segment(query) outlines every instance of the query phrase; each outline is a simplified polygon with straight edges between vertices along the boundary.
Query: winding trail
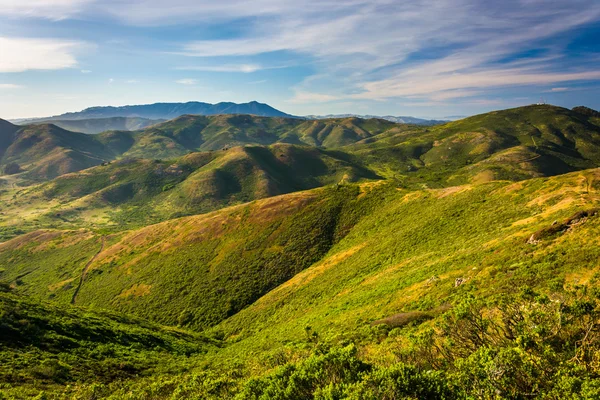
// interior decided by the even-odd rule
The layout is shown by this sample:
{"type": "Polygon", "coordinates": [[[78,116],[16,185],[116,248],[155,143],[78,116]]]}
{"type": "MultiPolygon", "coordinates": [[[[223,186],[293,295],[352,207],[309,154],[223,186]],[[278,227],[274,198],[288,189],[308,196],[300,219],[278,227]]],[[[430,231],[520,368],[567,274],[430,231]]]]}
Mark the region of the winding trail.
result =
{"type": "Polygon", "coordinates": [[[101,246],[100,248],[91,259],[87,262],[82,271],[82,272],[78,285],[73,294],[73,296],[71,300],[71,304],[75,304],[77,296],[81,288],[87,274],[89,268],[92,263],[103,250],[105,245],[105,239],[103,235],[101,238],[101,246]]]}

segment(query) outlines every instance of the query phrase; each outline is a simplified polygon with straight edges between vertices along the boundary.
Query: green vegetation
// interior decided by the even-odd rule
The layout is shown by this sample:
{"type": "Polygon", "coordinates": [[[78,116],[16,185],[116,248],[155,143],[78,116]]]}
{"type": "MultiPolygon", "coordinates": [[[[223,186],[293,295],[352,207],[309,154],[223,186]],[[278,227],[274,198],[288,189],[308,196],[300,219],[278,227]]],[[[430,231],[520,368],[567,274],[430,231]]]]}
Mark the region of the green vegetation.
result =
{"type": "Polygon", "coordinates": [[[183,373],[190,367],[185,360],[192,355],[204,353],[219,342],[194,333],[159,326],[140,319],[104,311],[92,312],[73,307],[66,308],[46,303],[34,302],[24,297],[2,291],[11,290],[0,288],[0,385],[0,398],[6,398],[3,393],[14,394],[19,398],[27,395],[36,396],[39,392],[38,387],[61,391],[64,385],[74,383],[108,383],[113,381],[162,373],[183,373]],[[24,390],[11,390],[17,386],[24,390]]]}
{"type": "Polygon", "coordinates": [[[18,217],[21,231],[55,227],[72,228],[89,227],[113,231],[142,226],[176,217],[201,213],[266,197],[338,183],[378,178],[374,173],[360,166],[339,158],[337,154],[314,148],[284,144],[278,144],[268,147],[251,146],[231,148],[225,151],[193,153],[175,160],[123,159],[77,173],[69,174],[40,185],[17,190],[8,190],[0,195],[5,200],[0,206],[0,219],[5,225],[12,226],[18,217]]]}
{"type": "MultiPolygon", "coordinates": [[[[337,147],[379,134],[397,125],[383,120],[363,120],[355,118],[313,121],[291,118],[275,118],[240,115],[193,116],[187,115],[137,131],[109,131],[96,135],[84,134],[65,130],[56,125],[45,123],[25,126],[20,128],[4,121],[0,125],[0,164],[17,163],[25,169],[21,179],[26,183],[38,182],[105,163],[110,160],[138,158],[157,159],[170,159],[183,156],[191,152],[213,150],[220,150],[242,145],[267,145],[282,143],[337,147]]],[[[108,124],[127,121],[111,121],[97,120],[88,120],[87,124],[108,124]]],[[[87,126],[85,121],[70,121],[69,127],[87,126]]]]}
{"type": "MultiPolygon", "coordinates": [[[[377,132],[379,121],[348,121],[352,128],[333,128],[321,136],[321,127],[300,133],[299,127],[314,121],[303,121],[277,138],[328,147],[327,140],[350,144],[332,150],[287,143],[256,145],[188,154],[167,160],[125,158],[24,189],[9,180],[2,188],[0,263],[1,339],[0,398],[140,399],[421,399],[507,398],[592,399],[600,397],[600,173],[597,149],[600,129],[592,112],[544,106],[534,106],[482,115],[436,127],[398,125],[360,140],[362,132],[377,132]]],[[[240,116],[218,116],[202,129],[208,117],[183,117],[154,130],[157,136],[172,138],[175,149],[205,133],[193,146],[206,144],[217,122],[249,127],[231,138],[263,137],[255,128],[259,123],[281,126],[279,121],[240,116]]],[[[112,148],[135,148],[137,142],[113,131],[112,148]]]]}
{"type": "Polygon", "coordinates": [[[577,112],[549,105],[537,105],[493,112],[429,128],[400,129],[396,132],[392,130],[368,140],[342,148],[346,152],[351,153],[357,159],[370,166],[380,175],[399,179],[406,184],[427,184],[436,187],[499,180],[519,180],[542,176],[550,176],[597,166],[600,161],[598,149],[600,142],[600,121],[577,112]]]}

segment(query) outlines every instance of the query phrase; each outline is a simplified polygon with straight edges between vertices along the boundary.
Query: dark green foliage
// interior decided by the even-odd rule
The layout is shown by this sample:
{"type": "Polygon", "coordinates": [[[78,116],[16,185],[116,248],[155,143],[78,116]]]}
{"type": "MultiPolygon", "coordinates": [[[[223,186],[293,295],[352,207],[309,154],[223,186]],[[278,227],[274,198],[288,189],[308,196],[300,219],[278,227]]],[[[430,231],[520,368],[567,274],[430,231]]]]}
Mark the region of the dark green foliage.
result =
{"type": "Polygon", "coordinates": [[[10,163],[9,163],[4,166],[4,174],[11,175],[16,174],[22,171],[20,165],[14,162],[10,163]]]}
{"type": "Polygon", "coordinates": [[[597,111],[588,107],[582,106],[577,106],[579,107],[574,107],[572,110],[577,113],[588,117],[600,117],[600,112],[597,111]]]}
{"type": "Polygon", "coordinates": [[[538,242],[544,239],[548,239],[557,234],[566,232],[568,230],[572,227],[585,222],[589,218],[593,217],[597,215],[599,211],[598,209],[593,209],[589,210],[580,211],[576,213],[562,222],[563,223],[558,223],[557,221],[553,222],[550,227],[546,227],[532,234],[532,235],[527,241],[531,243],[534,242],[538,242]]]}
{"type": "Polygon", "coordinates": [[[332,392],[333,385],[342,383],[346,385],[354,383],[360,380],[362,376],[370,370],[370,366],[357,358],[357,350],[354,345],[329,351],[319,351],[298,364],[288,364],[280,368],[272,375],[259,379],[251,379],[236,398],[243,399],[269,399],[278,400],[311,399],[314,395],[318,398],[326,398],[323,392],[332,392]]]}
{"type": "Polygon", "coordinates": [[[182,363],[178,368],[173,364],[180,358],[202,353],[212,346],[211,341],[200,335],[164,328],[139,319],[106,312],[93,313],[76,308],[63,308],[48,304],[42,304],[0,291],[0,384],[6,388],[32,385],[39,386],[59,384],[91,382],[106,382],[155,373],[165,368],[182,371],[185,367],[182,363]]]}

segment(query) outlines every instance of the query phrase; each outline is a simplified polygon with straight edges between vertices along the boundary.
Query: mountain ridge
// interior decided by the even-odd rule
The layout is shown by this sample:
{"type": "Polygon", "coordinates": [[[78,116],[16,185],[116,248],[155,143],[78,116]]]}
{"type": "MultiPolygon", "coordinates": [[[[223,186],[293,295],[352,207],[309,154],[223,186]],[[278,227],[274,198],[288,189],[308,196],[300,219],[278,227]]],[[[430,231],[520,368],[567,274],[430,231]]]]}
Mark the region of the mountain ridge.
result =
{"type": "Polygon", "coordinates": [[[167,120],[188,114],[205,115],[228,114],[247,114],[252,115],[296,118],[291,115],[278,110],[266,104],[254,101],[246,103],[223,102],[214,104],[194,101],[182,103],[155,103],[139,105],[113,106],[98,106],[90,107],[78,112],[70,112],[50,117],[25,119],[16,120],[21,124],[26,124],[40,121],[92,119],[118,117],[134,117],[150,119],[162,119],[167,120]]]}

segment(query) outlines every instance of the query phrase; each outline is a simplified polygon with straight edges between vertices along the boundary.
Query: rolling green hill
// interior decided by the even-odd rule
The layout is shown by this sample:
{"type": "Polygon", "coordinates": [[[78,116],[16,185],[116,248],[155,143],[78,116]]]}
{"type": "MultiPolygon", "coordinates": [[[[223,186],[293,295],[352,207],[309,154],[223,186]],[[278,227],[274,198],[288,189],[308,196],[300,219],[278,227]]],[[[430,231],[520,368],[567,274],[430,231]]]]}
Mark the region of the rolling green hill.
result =
{"type": "MultiPolygon", "coordinates": [[[[397,305],[390,304],[377,312],[368,308],[364,314],[379,318],[404,307],[418,308],[435,307],[443,291],[454,284],[454,277],[490,279],[501,272],[480,272],[481,266],[498,267],[519,263],[518,259],[532,249],[532,265],[544,265],[544,247],[525,243],[535,232],[580,211],[591,210],[598,206],[599,171],[595,169],[553,178],[510,183],[505,181],[422,191],[401,190],[382,181],[359,185],[351,184],[278,196],[202,215],[173,220],[135,230],[107,235],[101,247],[101,234],[86,230],[59,231],[47,230],[33,232],[0,245],[0,265],[11,265],[2,272],[2,278],[18,285],[22,291],[45,299],[49,297],[70,301],[83,265],[102,248],[90,266],[90,273],[78,294],[82,304],[129,310],[172,324],[176,323],[177,313],[162,316],[166,305],[147,306],[146,301],[167,301],[180,311],[186,307],[175,306],[176,296],[185,296],[206,302],[206,293],[197,298],[198,291],[166,293],[167,288],[178,291],[182,286],[198,289],[205,282],[210,283],[206,290],[218,290],[215,283],[223,278],[223,299],[252,286],[245,279],[271,279],[275,276],[263,268],[271,264],[286,277],[279,284],[314,263],[317,276],[296,275],[288,284],[292,294],[296,292],[294,281],[317,283],[330,272],[341,285],[354,285],[357,279],[338,275],[347,264],[349,273],[376,277],[384,282],[393,279],[398,262],[402,264],[401,276],[407,276],[407,286],[393,280],[403,294],[397,305]],[[434,275],[446,279],[446,284],[430,292],[424,282],[434,275]],[[149,291],[136,297],[123,294],[142,285],[149,291]],[[255,267],[259,276],[251,278],[250,269],[255,267]],[[427,257],[427,268],[421,269],[422,258],[427,257]],[[205,274],[216,274],[211,279],[201,278],[205,274]],[[234,292],[227,291],[228,284],[236,288],[234,292]],[[484,254],[494,253],[484,262],[484,254]],[[414,298],[407,295],[409,285],[414,298]],[[334,260],[336,268],[327,268],[334,260]],[[330,261],[323,257],[329,251],[330,261]],[[241,271],[228,273],[228,268],[241,271]],[[118,302],[123,295],[128,301],[118,302]],[[358,267],[363,262],[365,271],[358,267]]],[[[594,249],[589,248],[577,268],[596,269],[594,249]]],[[[541,275],[534,279],[523,276],[522,284],[546,286],[551,282],[541,275]]],[[[548,279],[575,284],[559,274],[561,269],[548,269],[548,279]]],[[[501,284],[516,285],[520,275],[511,279],[512,273],[501,284]]],[[[497,283],[485,282],[486,293],[492,294],[497,283]]],[[[326,281],[327,290],[339,290],[331,281],[326,281]]],[[[360,292],[382,287],[374,282],[360,292]]],[[[365,296],[366,302],[374,304],[375,294],[365,296]]],[[[207,326],[204,322],[189,322],[197,328],[207,326]]],[[[271,293],[267,297],[289,292],[282,289],[271,293]]],[[[392,289],[381,292],[386,296],[394,296],[392,289]]],[[[591,215],[589,227],[596,227],[591,215]]],[[[324,286],[314,293],[326,293],[324,286]]],[[[577,257],[577,252],[563,255],[577,257]]],[[[547,251],[558,251],[552,245],[547,251]]],[[[499,285],[498,292],[508,288],[499,285]]]]}
{"type": "Polygon", "coordinates": [[[315,120],[242,115],[184,116],[138,131],[110,131],[91,136],[69,132],[52,125],[31,125],[16,132],[1,162],[22,164],[22,177],[40,181],[100,164],[104,161],[127,158],[170,159],[183,156],[191,152],[221,150],[242,145],[267,145],[285,143],[341,150],[340,157],[382,176],[401,180],[407,184],[426,184],[436,187],[501,179],[515,180],[554,175],[597,166],[600,129],[598,118],[585,112],[544,105],[505,110],[480,115],[434,127],[424,127],[395,124],[386,120],[352,118],[315,120]]]}
{"type": "Polygon", "coordinates": [[[18,126],[12,124],[4,120],[0,119],[0,157],[2,157],[6,150],[10,145],[14,139],[15,132],[19,129],[18,126]]]}
{"type": "MultiPolygon", "coordinates": [[[[91,135],[68,131],[51,124],[28,125],[19,129],[7,122],[3,122],[0,143],[0,165],[17,164],[22,172],[20,176],[22,183],[38,182],[98,165],[110,160],[136,158],[160,159],[181,157],[191,152],[226,149],[241,145],[286,143],[310,145],[321,147],[336,147],[378,134],[395,126],[392,122],[373,120],[362,120],[354,118],[313,122],[291,118],[274,118],[245,115],[217,115],[213,116],[183,116],[139,131],[110,131],[95,135],[91,135]]],[[[79,124],[86,121],[73,121],[79,124]]]]}
{"type": "Polygon", "coordinates": [[[25,126],[15,131],[10,139],[4,142],[4,149],[0,164],[8,165],[16,162],[24,172],[23,177],[33,180],[45,180],[100,164],[106,159],[111,159],[114,155],[90,135],[68,131],[51,124],[25,126]]]}
{"type": "MultiPolygon", "coordinates": [[[[484,114],[436,127],[393,125],[377,120],[298,121],[241,116],[184,117],[138,132],[106,132],[92,137],[99,149],[120,159],[28,187],[4,187],[0,193],[0,397],[14,398],[130,399],[451,399],[482,398],[592,399],[600,397],[600,125],[593,109],[532,106],[484,114]]],[[[51,127],[54,144],[62,134],[51,127]]]]}
{"type": "MultiPolygon", "coordinates": [[[[180,156],[192,151],[220,150],[224,148],[248,144],[268,145],[281,142],[331,148],[353,143],[359,140],[377,135],[396,126],[394,123],[382,120],[363,120],[354,118],[308,121],[292,118],[270,117],[261,117],[246,115],[233,115],[199,116],[186,115],[154,126],[141,132],[131,133],[130,147],[122,150],[125,156],[148,158],[164,158],[180,156]]],[[[100,134],[102,141],[108,145],[112,142],[114,133],[100,134]]]]}
{"type": "Polygon", "coordinates": [[[337,154],[316,148],[283,144],[278,144],[268,147],[256,146],[236,147],[223,151],[194,153],[172,160],[123,159],[75,173],[67,174],[43,184],[21,189],[9,190],[1,194],[0,219],[2,227],[19,226],[20,232],[38,228],[59,226],[75,228],[84,226],[115,230],[141,226],[179,216],[197,214],[266,197],[333,184],[379,178],[375,174],[359,165],[338,158],[337,154]]]}
{"type": "MultiPolygon", "coordinates": [[[[572,302],[595,291],[599,274],[597,237],[600,227],[600,171],[596,169],[549,178],[528,180],[516,183],[501,181],[433,190],[407,191],[385,182],[347,185],[285,195],[202,215],[178,219],[111,236],[89,231],[40,231],[0,244],[0,265],[7,265],[0,276],[18,292],[34,298],[131,313],[162,323],[202,329],[212,326],[213,335],[225,338],[225,347],[195,362],[225,371],[242,362],[248,377],[278,371],[277,365],[289,363],[288,369],[309,368],[295,363],[311,354],[311,340],[332,347],[353,341],[360,350],[359,356],[345,355],[369,370],[401,362],[419,363],[424,368],[441,368],[444,362],[476,357],[487,336],[496,350],[521,346],[508,337],[497,343],[493,332],[461,353],[445,353],[444,347],[422,347],[429,328],[441,335],[446,323],[464,323],[451,307],[474,297],[487,310],[502,306],[505,296],[514,293],[536,293],[554,301],[572,302]],[[417,351],[431,351],[426,359],[417,351]]],[[[593,367],[583,376],[572,360],[573,370],[563,371],[564,377],[597,379],[593,367]]],[[[566,344],[553,348],[565,361],[577,354],[566,344]]],[[[520,368],[516,363],[514,372],[506,372],[507,385],[514,385],[520,368]]],[[[468,373],[458,366],[445,368],[450,374],[468,373]]],[[[251,390],[240,380],[231,390],[251,390]]],[[[527,307],[542,307],[541,300],[528,300],[527,307]]],[[[197,380],[192,393],[201,393],[204,384],[197,380]]],[[[537,357],[533,347],[523,352],[523,357],[537,357]]],[[[574,340],[581,334],[571,330],[563,332],[574,340]]],[[[288,386],[281,376],[269,378],[288,386]]],[[[360,382],[362,378],[346,378],[344,382],[360,382]]],[[[539,346],[546,346],[545,339],[539,336],[539,346]]],[[[486,363],[478,358],[468,362],[486,363]]]]}
{"type": "Polygon", "coordinates": [[[591,168],[599,165],[600,125],[597,120],[567,109],[548,105],[535,105],[488,113],[421,130],[396,128],[376,137],[345,147],[344,151],[351,153],[364,163],[373,167],[377,173],[411,182],[427,182],[433,185],[443,186],[503,179],[516,180],[542,176],[550,176],[586,168],[591,168]]]}

